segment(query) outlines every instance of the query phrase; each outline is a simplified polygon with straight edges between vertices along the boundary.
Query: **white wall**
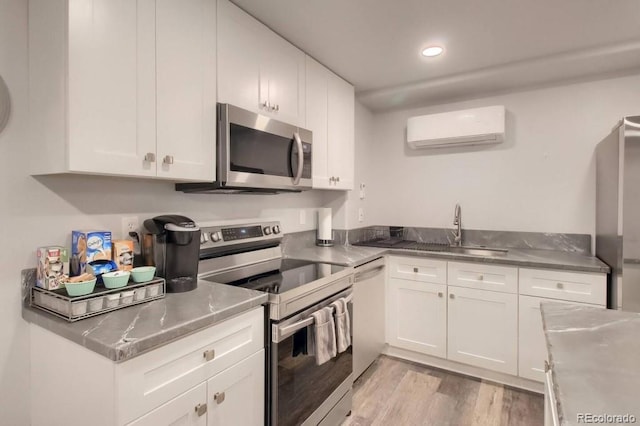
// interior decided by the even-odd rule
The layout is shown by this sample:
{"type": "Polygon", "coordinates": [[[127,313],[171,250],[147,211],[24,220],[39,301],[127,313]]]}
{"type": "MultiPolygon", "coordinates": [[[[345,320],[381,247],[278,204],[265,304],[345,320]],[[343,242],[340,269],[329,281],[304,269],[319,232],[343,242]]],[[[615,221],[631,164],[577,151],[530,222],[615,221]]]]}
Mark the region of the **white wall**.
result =
{"type": "Polygon", "coordinates": [[[367,184],[367,224],[442,227],[451,227],[455,205],[458,201],[462,207],[463,227],[475,229],[576,233],[595,234],[595,176],[594,147],[624,115],[640,115],[640,75],[509,94],[431,107],[378,114],[373,117],[373,142],[369,147],[369,156],[356,157],[358,166],[371,170],[367,184]],[[412,150],[405,143],[406,121],[410,116],[497,104],[504,104],[508,110],[506,142],[497,146],[412,150]]]}
{"type": "Polygon", "coordinates": [[[36,153],[25,152],[28,118],[27,91],[27,0],[1,0],[0,5],[0,73],[7,83],[13,100],[13,113],[8,126],[0,137],[0,297],[0,424],[16,426],[28,424],[29,347],[27,326],[21,317],[20,290],[20,269],[35,267],[35,248],[40,245],[69,244],[71,229],[94,228],[110,229],[116,234],[120,234],[122,215],[137,215],[141,220],[163,213],[181,213],[198,220],[222,218],[276,217],[282,220],[285,233],[316,228],[316,208],[324,204],[325,195],[321,190],[298,194],[262,195],[189,195],[175,192],[171,183],[129,179],[71,176],[30,177],[26,172],[28,162],[36,153]],[[306,224],[299,225],[300,210],[305,210],[306,224]]]}

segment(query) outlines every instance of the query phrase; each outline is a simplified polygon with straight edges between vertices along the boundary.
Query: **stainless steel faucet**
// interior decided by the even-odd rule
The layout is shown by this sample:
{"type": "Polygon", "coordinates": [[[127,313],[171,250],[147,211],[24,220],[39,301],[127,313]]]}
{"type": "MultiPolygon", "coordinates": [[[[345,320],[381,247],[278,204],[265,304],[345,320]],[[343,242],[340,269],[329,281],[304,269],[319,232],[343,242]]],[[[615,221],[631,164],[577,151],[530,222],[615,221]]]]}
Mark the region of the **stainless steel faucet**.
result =
{"type": "Polygon", "coordinates": [[[456,204],[454,214],[454,218],[453,225],[457,225],[457,232],[453,230],[454,241],[454,245],[456,246],[460,246],[462,245],[462,241],[461,218],[461,208],[459,204],[456,204]]]}

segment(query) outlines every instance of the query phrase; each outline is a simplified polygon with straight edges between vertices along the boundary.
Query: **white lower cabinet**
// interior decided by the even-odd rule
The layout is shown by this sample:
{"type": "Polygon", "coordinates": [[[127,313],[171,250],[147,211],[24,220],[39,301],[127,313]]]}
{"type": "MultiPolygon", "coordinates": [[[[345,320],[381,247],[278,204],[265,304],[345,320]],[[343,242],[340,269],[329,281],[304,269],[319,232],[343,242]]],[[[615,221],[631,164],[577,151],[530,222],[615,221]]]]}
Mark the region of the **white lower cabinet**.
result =
{"type": "Polygon", "coordinates": [[[202,384],[188,391],[166,403],[140,418],[130,423],[129,426],[159,426],[164,425],[179,426],[203,426],[207,425],[206,409],[200,407],[206,406],[207,394],[207,387],[205,383],[202,384]]]}
{"type": "Polygon", "coordinates": [[[388,286],[387,315],[387,342],[392,346],[440,357],[446,357],[447,325],[447,312],[446,285],[400,279],[390,277],[388,286]]]}
{"type": "Polygon", "coordinates": [[[31,325],[31,424],[35,426],[52,424],[106,426],[134,425],[139,426],[188,425],[262,425],[265,417],[264,308],[259,307],[128,360],[117,363],[38,326],[31,325]],[[55,347],[53,356],[41,357],[55,347]],[[65,392],[60,391],[61,382],[65,384],[65,392]]]}
{"type": "Polygon", "coordinates": [[[448,287],[448,294],[449,299],[448,308],[448,359],[513,375],[517,375],[517,295],[458,287],[448,287]]]}
{"type": "Polygon", "coordinates": [[[606,273],[578,272],[561,270],[517,268],[512,266],[467,262],[447,262],[442,260],[409,256],[389,256],[386,341],[392,347],[442,358],[452,361],[541,383],[545,380],[544,365],[547,353],[540,308],[540,302],[567,303],[582,305],[606,307],[606,273]]]}
{"type": "Polygon", "coordinates": [[[179,425],[200,426],[217,426],[232,425],[255,426],[264,424],[264,403],[258,403],[264,401],[264,349],[242,361],[212,378],[157,408],[128,425],[133,426],[175,426],[179,425]]]}
{"type": "Polygon", "coordinates": [[[246,426],[264,425],[265,419],[264,404],[265,376],[264,349],[219,374],[207,382],[208,411],[207,416],[207,426],[241,425],[246,426]]]}

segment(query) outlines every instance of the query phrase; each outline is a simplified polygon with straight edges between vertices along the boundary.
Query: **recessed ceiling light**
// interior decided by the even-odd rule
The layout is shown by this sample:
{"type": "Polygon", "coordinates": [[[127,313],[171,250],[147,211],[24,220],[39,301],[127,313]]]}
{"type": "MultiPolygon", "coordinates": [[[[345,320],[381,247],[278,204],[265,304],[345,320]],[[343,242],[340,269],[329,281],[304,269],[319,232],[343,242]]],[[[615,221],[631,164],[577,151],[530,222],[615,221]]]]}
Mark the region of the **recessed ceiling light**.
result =
{"type": "Polygon", "coordinates": [[[437,56],[443,53],[444,49],[442,47],[438,46],[431,46],[422,50],[422,55],[426,57],[432,57],[437,56]]]}

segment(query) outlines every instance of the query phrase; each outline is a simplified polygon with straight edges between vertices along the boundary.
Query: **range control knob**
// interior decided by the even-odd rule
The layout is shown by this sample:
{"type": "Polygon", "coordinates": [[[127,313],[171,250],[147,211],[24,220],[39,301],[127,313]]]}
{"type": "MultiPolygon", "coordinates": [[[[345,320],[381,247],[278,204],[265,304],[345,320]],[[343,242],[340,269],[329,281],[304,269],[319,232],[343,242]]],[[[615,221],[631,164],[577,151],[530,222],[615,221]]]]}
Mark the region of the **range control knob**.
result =
{"type": "Polygon", "coordinates": [[[206,233],[205,235],[204,233],[200,235],[200,244],[204,244],[205,242],[205,237],[206,233]]]}
{"type": "Polygon", "coordinates": [[[277,225],[276,225],[272,227],[272,230],[274,234],[279,234],[280,232],[280,227],[277,225]]]}
{"type": "Polygon", "coordinates": [[[270,235],[272,233],[272,229],[271,228],[267,226],[266,228],[265,226],[263,230],[265,235],[270,235]]]}
{"type": "Polygon", "coordinates": [[[213,242],[217,242],[221,240],[221,234],[218,232],[212,232],[211,235],[211,239],[213,242]]]}
{"type": "Polygon", "coordinates": [[[204,243],[209,242],[209,235],[206,233],[202,233],[201,236],[201,242],[204,243]]]}

